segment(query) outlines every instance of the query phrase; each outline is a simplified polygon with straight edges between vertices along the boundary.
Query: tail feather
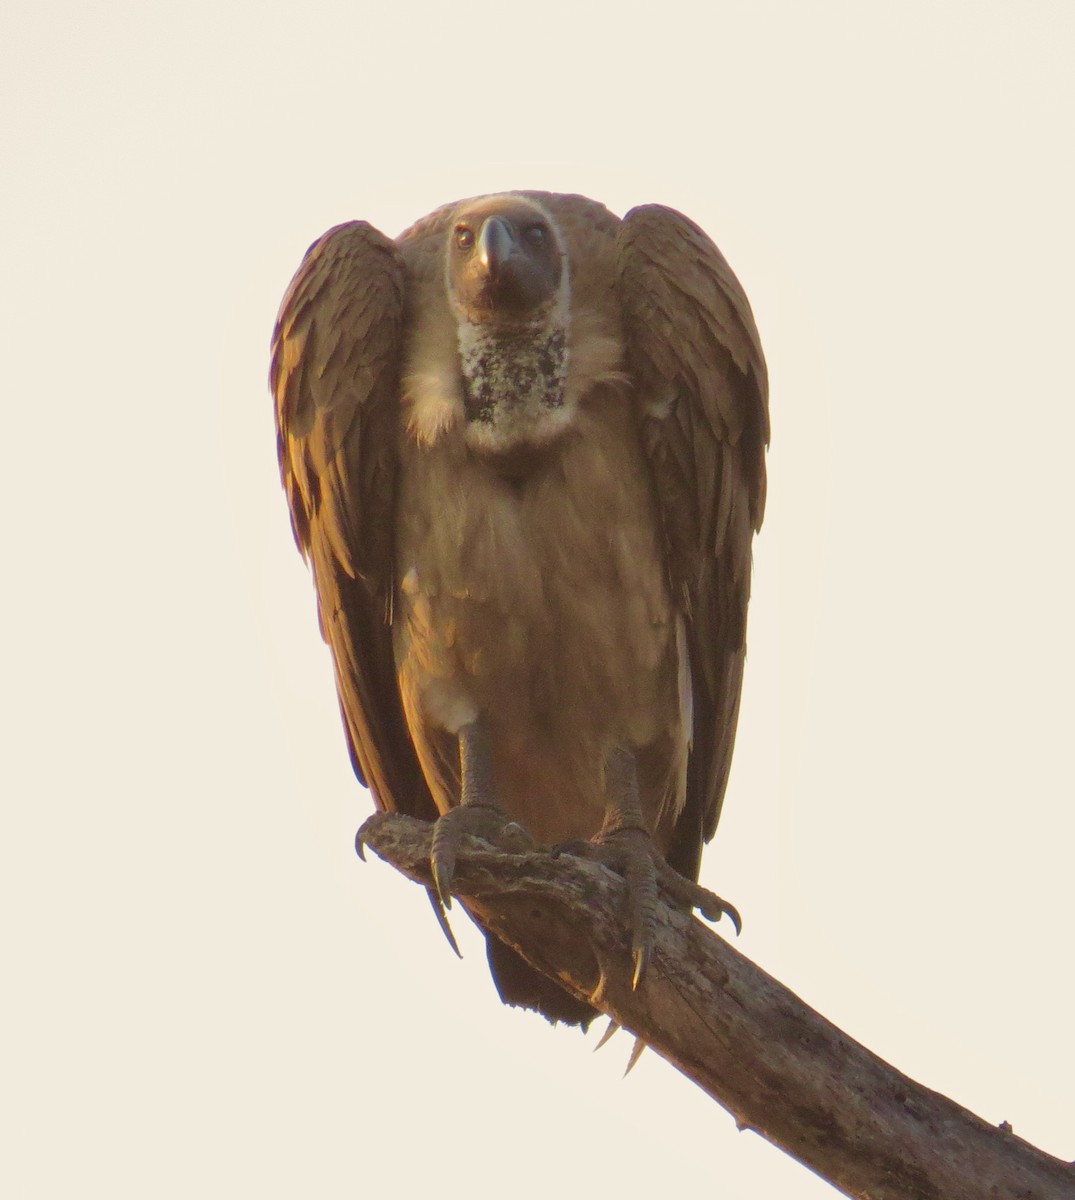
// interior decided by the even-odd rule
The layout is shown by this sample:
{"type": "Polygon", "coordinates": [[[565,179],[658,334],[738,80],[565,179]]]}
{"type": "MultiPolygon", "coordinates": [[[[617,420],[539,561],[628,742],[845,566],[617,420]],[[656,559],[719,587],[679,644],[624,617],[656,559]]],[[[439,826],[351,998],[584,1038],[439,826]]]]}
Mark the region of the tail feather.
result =
{"type": "Polygon", "coordinates": [[[577,998],[536,970],[515,951],[492,934],[486,932],[487,953],[490,969],[501,999],[507,1004],[538,1011],[552,1023],[561,1022],[579,1026],[585,1031],[597,1012],[593,1007],[577,998]]]}

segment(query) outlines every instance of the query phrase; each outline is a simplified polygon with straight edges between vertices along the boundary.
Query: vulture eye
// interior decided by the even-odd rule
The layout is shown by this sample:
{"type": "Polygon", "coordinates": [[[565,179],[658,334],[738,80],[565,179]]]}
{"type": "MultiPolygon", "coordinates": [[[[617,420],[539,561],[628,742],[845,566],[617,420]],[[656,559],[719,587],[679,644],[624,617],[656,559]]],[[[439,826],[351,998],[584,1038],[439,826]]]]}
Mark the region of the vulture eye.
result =
{"type": "Polygon", "coordinates": [[[455,242],[457,247],[462,250],[469,250],[474,245],[475,237],[473,230],[467,226],[463,225],[458,225],[455,230],[455,242]]]}
{"type": "Polygon", "coordinates": [[[544,226],[540,224],[535,224],[526,229],[524,235],[529,244],[536,247],[541,246],[546,242],[547,232],[544,226]]]}

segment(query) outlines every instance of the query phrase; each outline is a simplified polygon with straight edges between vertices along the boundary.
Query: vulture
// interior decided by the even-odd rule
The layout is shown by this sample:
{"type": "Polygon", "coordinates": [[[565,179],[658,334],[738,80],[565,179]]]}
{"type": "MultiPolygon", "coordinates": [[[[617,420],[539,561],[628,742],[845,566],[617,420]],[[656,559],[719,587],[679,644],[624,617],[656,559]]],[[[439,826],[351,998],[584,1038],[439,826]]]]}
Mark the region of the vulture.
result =
{"type": "MultiPolygon", "coordinates": [[[[642,205],[621,218],[585,197],[523,190],[444,205],[393,240],[362,220],[335,226],[310,247],[284,296],[273,336],[271,368],[281,474],[298,548],[312,567],[321,632],[330,649],[353,769],[380,809],[433,821],[433,898],[448,902],[458,839],[468,833],[494,840],[521,826],[537,844],[580,847],[624,875],[636,983],[649,958],[657,887],[712,917],[735,911],[696,883],[702,846],[713,835],[725,794],[740,704],[753,535],[763,520],[768,424],[766,365],[747,296],[718,248],[696,224],[667,206],[642,205]]],[[[594,1010],[531,968],[515,951],[487,932],[489,964],[502,999],[584,1027],[594,1010]]]]}

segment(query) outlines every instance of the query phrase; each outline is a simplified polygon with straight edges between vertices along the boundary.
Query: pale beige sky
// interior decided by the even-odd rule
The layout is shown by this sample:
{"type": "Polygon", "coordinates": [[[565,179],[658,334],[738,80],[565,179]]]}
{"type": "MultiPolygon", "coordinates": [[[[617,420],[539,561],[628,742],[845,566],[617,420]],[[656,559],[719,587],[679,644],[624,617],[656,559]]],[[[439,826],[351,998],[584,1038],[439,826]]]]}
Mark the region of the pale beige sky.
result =
{"type": "Polygon", "coordinates": [[[476,938],[457,920],[466,961],[451,957],[417,888],[352,856],[352,834],[371,806],[350,775],[309,581],[292,545],[276,469],[267,375],[267,340],[278,301],[306,246],[333,222],[364,216],[391,234],[444,200],[513,186],[585,191],[619,211],[648,200],[679,206],[716,238],[750,294],[771,366],[773,436],[768,517],[758,544],[747,681],[729,800],[702,879],[741,906],[744,952],[901,1070],[1058,1155],[1075,1159],[1070,941],[1075,905],[1073,477],[1075,10],[1069,3],[689,4],[487,5],[8,3],[0,16],[0,107],[7,544],[3,655],[3,1021],[0,1192],[9,1197],[277,1197],[717,1194],[730,1200],[806,1200],[835,1193],[731,1119],[651,1054],[621,1083],[628,1038],[590,1056],[592,1042],[499,1006],[476,938]]]}

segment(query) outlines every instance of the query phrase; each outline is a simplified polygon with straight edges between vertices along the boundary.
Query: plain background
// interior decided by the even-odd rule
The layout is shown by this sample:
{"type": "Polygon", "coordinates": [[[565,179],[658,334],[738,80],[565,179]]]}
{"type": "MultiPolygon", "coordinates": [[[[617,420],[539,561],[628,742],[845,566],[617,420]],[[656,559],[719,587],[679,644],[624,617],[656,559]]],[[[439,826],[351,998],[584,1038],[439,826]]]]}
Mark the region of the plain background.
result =
{"type": "Polygon", "coordinates": [[[443,201],[517,186],[582,191],[618,210],[657,200],[685,210],[719,242],[751,297],[771,368],[773,437],[767,522],[758,541],[746,685],[730,796],[701,877],[743,910],[742,951],[899,1069],[1066,1160],[1075,1157],[1073,1012],[1072,542],[1075,10],[1070,3],[538,4],[15,3],[0,14],[3,596],[2,1046],[0,1192],[9,1197],[557,1196],[687,1194],[802,1200],[834,1192],[732,1119],[651,1053],[621,1082],[630,1040],[623,1034],[593,1058],[589,1039],[499,1006],[475,935],[457,918],[466,960],[451,957],[418,889],[353,855],[352,834],[371,806],[350,775],[309,579],[290,540],[266,384],[268,338],[279,299],[306,246],[332,223],[363,216],[391,234],[443,201]]]}

